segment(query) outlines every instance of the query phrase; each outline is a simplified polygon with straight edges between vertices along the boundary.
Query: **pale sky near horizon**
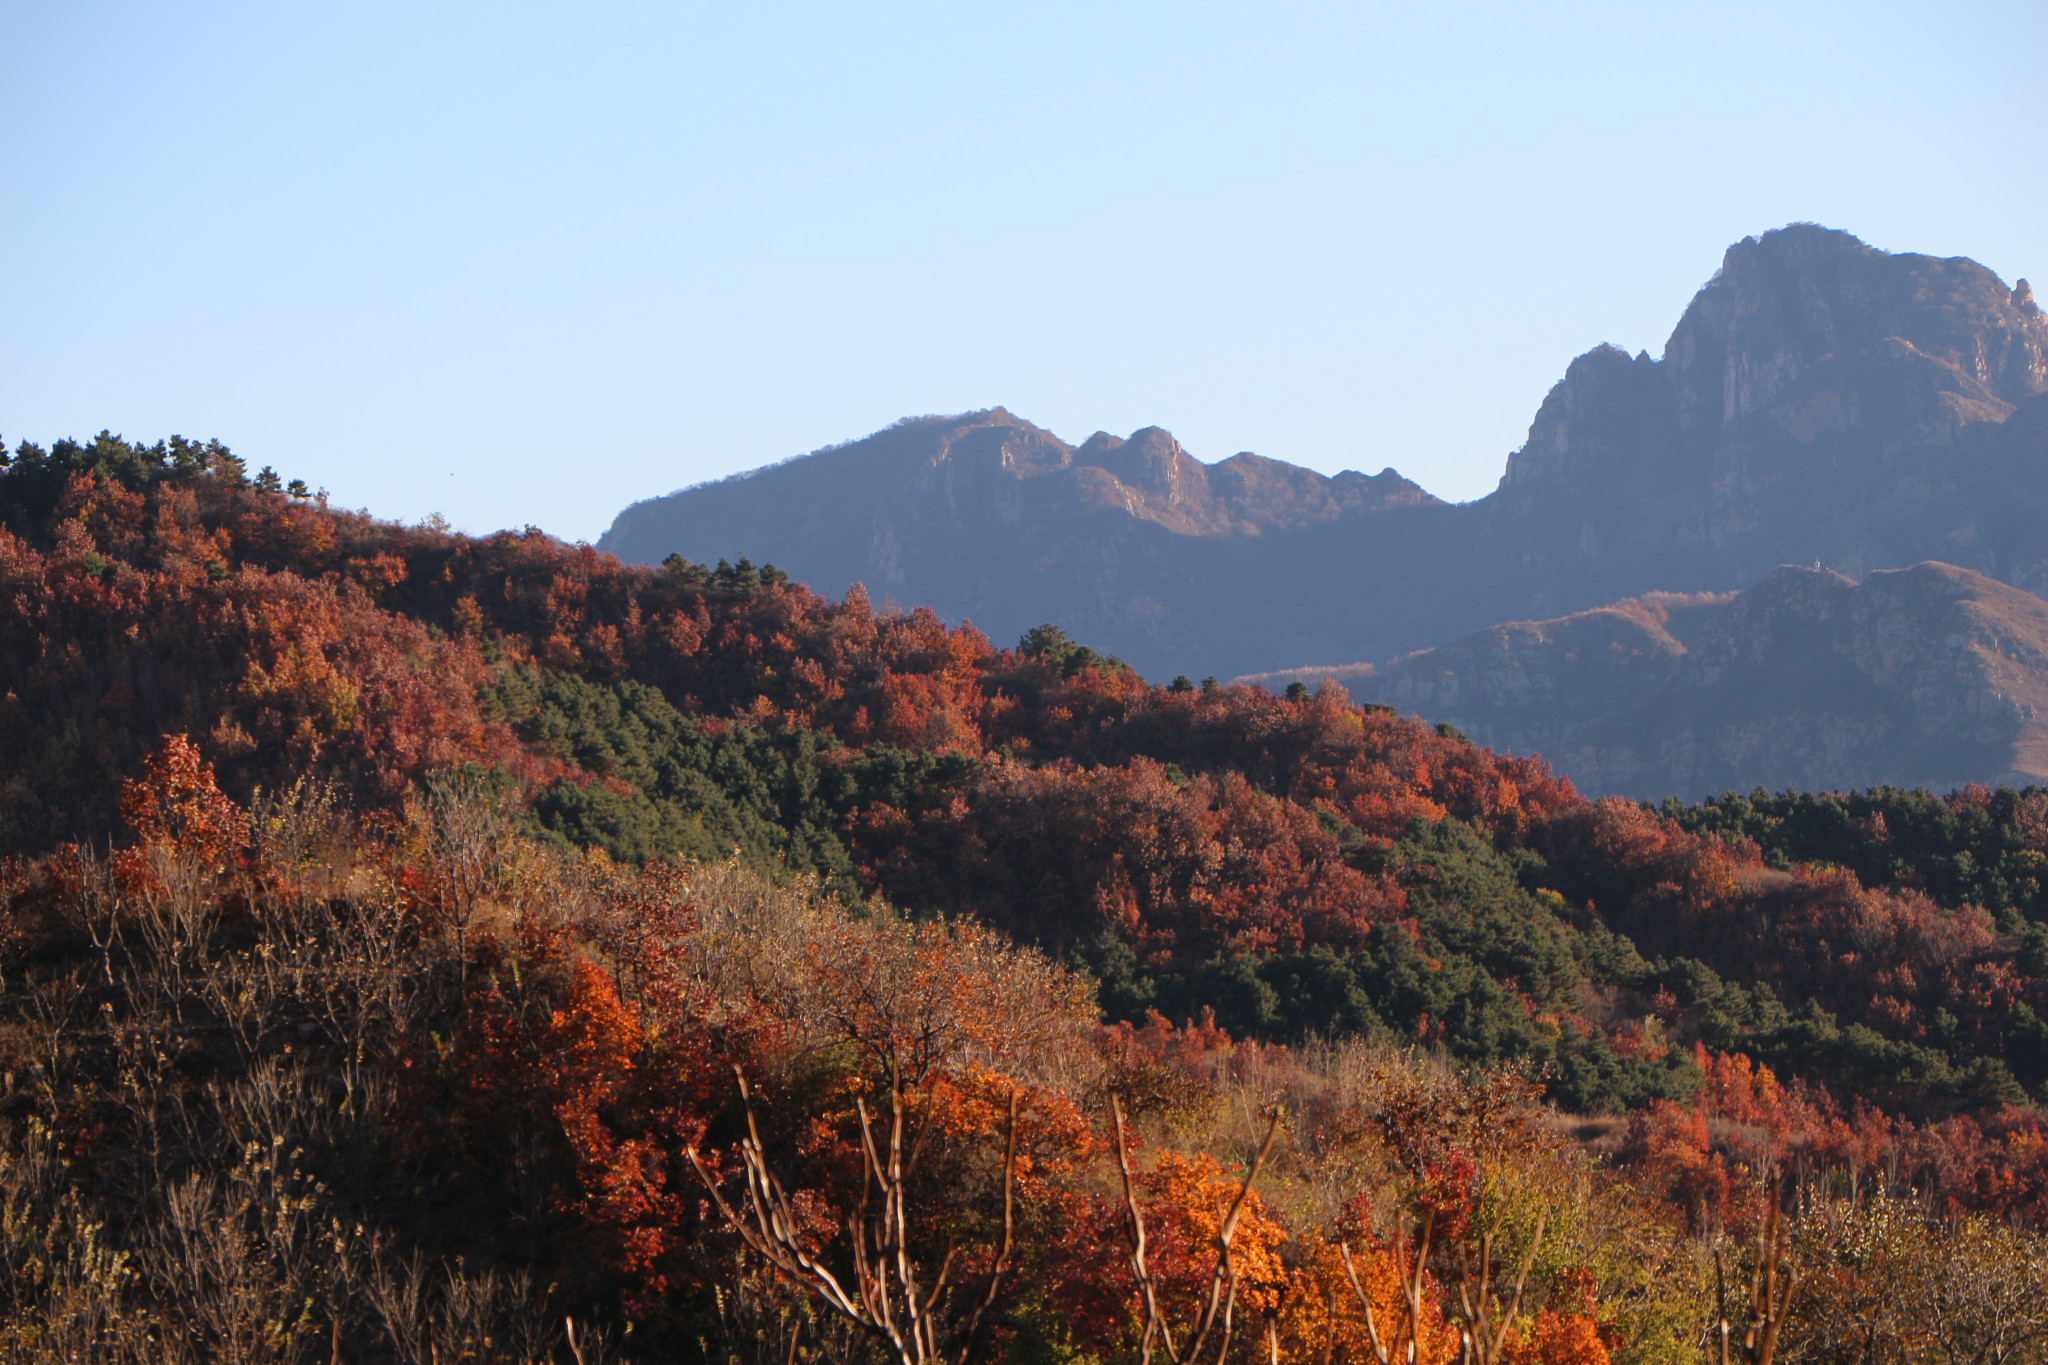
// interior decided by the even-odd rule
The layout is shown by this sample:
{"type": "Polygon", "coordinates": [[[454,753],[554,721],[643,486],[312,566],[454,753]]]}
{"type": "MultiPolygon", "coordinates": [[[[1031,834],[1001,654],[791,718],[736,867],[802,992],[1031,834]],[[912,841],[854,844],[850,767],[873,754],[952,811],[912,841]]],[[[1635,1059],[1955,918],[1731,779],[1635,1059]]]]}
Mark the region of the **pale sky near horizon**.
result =
{"type": "Polygon", "coordinates": [[[1446,498],[1483,496],[1570,358],[1603,341],[1654,353],[1730,242],[1794,220],[1822,221],[1890,250],[1973,256],[2007,278],[2048,274],[2048,5],[2036,0],[1557,3],[871,3],[256,3],[1,2],[0,433],[9,443],[115,430],[133,438],[210,437],[381,516],[413,521],[436,511],[471,532],[525,524],[593,540],[626,503],[867,433],[903,415],[1003,405],[1071,440],[1159,424],[1207,461],[1244,449],[1329,471],[1394,467],[1446,498]]]}

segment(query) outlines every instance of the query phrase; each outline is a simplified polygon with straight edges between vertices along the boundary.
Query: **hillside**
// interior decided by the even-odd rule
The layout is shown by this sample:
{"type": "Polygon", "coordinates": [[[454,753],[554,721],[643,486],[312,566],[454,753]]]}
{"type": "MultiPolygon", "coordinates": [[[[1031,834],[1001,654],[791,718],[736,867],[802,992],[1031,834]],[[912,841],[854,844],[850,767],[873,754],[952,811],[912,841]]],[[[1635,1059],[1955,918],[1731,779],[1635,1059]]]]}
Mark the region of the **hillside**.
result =
{"type": "Polygon", "coordinates": [[[1543,754],[1587,791],[1657,798],[1767,789],[1839,790],[1877,784],[1950,790],[1972,780],[2038,785],[2048,773],[2048,602],[1973,572],[1930,562],[1871,574],[1861,583],[1830,570],[1783,567],[1746,592],[1716,595],[1652,595],[1548,621],[1511,623],[1377,666],[1287,670],[1240,680],[1273,686],[1334,677],[1359,697],[1448,721],[1493,748],[1543,754]]]}
{"type": "MultiPolygon", "coordinates": [[[[332,510],[214,443],[136,444],[105,434],[0,461],[0,765],[0,1357],[23,1361],[505,1362],[875,1360],[1132,1361],[1218,1304],[1205,1361],[1367,1360],[1383,1326],[1424,1365],[1450,1365],[1462,1334],[1491,1333],[1502,1365],[1680,1365],[1717,1321],[1716,1265],[1741,1284],[1771,1245],[1806,1271],[1802,1295],[1744,1320],[1817,1357],[1845,1323],[1913,1347],[1965,1284],[1979,1315],[1949,1329],[1970,1354],[2048,1327],[2048,793],[2012,789],[1739,799],[1661,808],[1586,799],[1545,765],[1326,689],[1156,685],[1048,625],[1009,647],[932,614],[821,596],[763,565],[640,567],[533,532],[474,538],[332,510]],[[914,1305],[930,1350],[890,1333],[914,1305]]],[[[1637,640],[1686,637],[1699,602],[1660,601],[1637,612],[1637,640]]],[[[1994,597],[1936,569],[1965,614],[1994,597]]]]}
{"type": "MultiPolygon", "coordinates": [[[[1589,803],[1537,757],[1504,757],[1384,706],[1355,705],[1341,688],[1159,687],[1046,626],[1010,649],[928,612],[880,612],[858,593],[836,603],[753,565],[710,571],[678,559],[656,572],[533,533],[476,538],[379,522],[270,490],[219,446],[137,446],[106,435],[91,444],[17,450],[0,476],[0,739],[9,763],[0,836],[17,857],[120,836],[119,788],[170,733],[190,735],[232,799],[246,803],[321,779],[365,812],[402,810],[436,774],[494,774],[517,790],[536,834],[628,862],[732,853],[925,914],[966,915],[1092,968],[1113,1014],[1213,1009],[1225,1024],[1274,1038],[1340,1026],[1410,1033],[1426,1016],[1469,1061],[1538,1054],[1558,1069],[1551,1084],[1583,1105],[1661,1092],[1667,1062],[1612,1051],[1608,1024],[1580,1037],[1543,1020],[1592,1008],[1577,983],[1588,971],[1615,990],[1657,967],[1601,957],[1637,895],[1706,876],[1708,918],[1766,891],[1699,868],[1755,866],[1755,852],[1682,842],[1624,805],[1589,803]],[[1411,924],[1437,967],[1408,981],[1411,924]]],[[[1885,621],[1934,600],[1988,643],[1972,657],[1997,686],[2048,615],[2032,598],[1952,568],[1927,566],[1857,584],[1798,571],[1730,601],[1661,598],[1585,618],[1652,667],[1675,652],[1705,686],[1747,687],[1739,671],[1789,678],[1775,651],[1874,639],[1900,674],[1940,673],[1885,621]]],[[[2048,914],[2035,872],[1992,897],[2010,915],[2048,914]]],[[[1708,936],[1683,951],[1746,973],[1749,948],[1708,936]]],[[[1952,1105],[1954,1078],[1920,1084],[1921,1105],[1952,1105]]],[[[1765,1047],[1752,1021],[1722,1041],[1765,1047]]]]}
{"type": "Polygon", "coordinates": [[[600,544],[629,560],[768,558],[828,593],[862,581],[877,598],[931,605],[948,619],[971,618],[1002,638],[1049,619],[1157,676],[1254,673],[1320,659],[1386,659],[1504,621],[1550,618],[1651,591],[1720,592],[1753,586],[1779,564],[1821,561],[1854,576],[1937,558],[2034,592],[2048,586],[2048,326],[2025,281],[2010,287],[1972,260],[1880,251],[1845,233],[1799,224],[1739,242],[1684,312],[1658,359],[1601,346],[1576,359],[1542,405],[1495,494],[1449,507],[1396,474],[1323,476],[1248,455],[1204,467],[1156,429],[1071,447],[1003,411],[917,420],[846,446],[627,508],[600,544]]]}

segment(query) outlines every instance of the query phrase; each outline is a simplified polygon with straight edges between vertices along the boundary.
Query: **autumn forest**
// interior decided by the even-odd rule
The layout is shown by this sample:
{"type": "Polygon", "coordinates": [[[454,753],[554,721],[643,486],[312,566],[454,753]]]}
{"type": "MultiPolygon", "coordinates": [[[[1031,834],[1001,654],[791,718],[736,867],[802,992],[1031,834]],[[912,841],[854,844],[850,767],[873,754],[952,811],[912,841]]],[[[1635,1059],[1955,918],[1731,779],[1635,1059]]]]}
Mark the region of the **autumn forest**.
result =
{"type": "Polygon", "coordinates": [[[101,437],[0,452],[0,1360],[27,1362],[775,1362],[1554,1365],[2031,1361],[2048,1352],[2048,790],[1731,794],[1696,805],[1586,799],[1539,758],[1487,752],[1445,727],[1320,688],[1153,682],[1047,624],[1009,645],[926,612],[826,597],[752,562],[637,567],[532,530],[478,538],[351,513],[216,444],[101,437]]]}

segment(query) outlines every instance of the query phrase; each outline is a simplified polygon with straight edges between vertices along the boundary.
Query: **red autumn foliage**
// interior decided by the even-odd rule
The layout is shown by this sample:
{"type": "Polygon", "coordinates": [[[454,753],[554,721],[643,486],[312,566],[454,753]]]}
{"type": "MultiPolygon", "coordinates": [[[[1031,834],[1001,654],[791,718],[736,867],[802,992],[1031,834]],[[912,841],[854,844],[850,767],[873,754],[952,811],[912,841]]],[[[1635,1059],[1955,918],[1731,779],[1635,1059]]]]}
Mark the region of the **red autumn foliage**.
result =
{"type": "Polygon", "coordinates": [[[247,813],[220,791],[211,766],[205,763],[186,735],[168,736],[162,747],[145,760],[143,777],[122,783],[119,811],[142,845],[172,848],[209,868],[223,867],[248,844],[251,830],[247,813]]]}

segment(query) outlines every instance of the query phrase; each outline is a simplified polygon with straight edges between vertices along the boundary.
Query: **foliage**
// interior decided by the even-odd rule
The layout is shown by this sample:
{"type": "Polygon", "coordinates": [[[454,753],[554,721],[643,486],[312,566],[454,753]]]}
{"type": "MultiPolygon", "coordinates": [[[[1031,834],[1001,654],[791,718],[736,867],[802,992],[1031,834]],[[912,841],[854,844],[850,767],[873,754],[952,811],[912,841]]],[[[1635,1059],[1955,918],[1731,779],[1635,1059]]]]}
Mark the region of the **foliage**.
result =
{"type": "Polygon", "coordinates": [[[878,1249],[955,1287],[948,1351],[1019,1360],[1123,1360],[1204,1312],[1233,1198],[1230,1359],[1380,1360],[1374,1325],[1405,1321],[1418,1358],[1586,1365],[1694,1358],[1713,1310],[1714,1248],[1736,1274],[1776,1198],[1799,1266],[1784,1359],[2011,1359],[2039,1352],[2037,1279],[2048,1195],[2048,922],[2041,899],[2048,801],[2037,791],[1728,796],[1694,807],[1586,801],[1536,759],[1491,755],[1450,730],[1321,690],[1152,684],[1047,625],[1010,650],[925,612],[877,612],[860,589],[832,602],[751,563],[636,568],[531,531],[474,538],[350,514],[213,444],[100,438],[14,450],[0,475],[0,1073],[0,1357],[31,1360],[871,1359],[881,1338],[762,1248],[857,1279],[878,1249]],[[1131,1196],[1119,1194],[1111,1098],[1130,1115],[1131,1196]],[[781,1232],[754,1244],[727,1211],[779,1207],[781,1232]],[[1144,1273],[1117,1252],[1138,1220],[1151,1236],[1144,1273]],[[898,1215],[884,1227],[862,1193],[888,1186],[898,1215]],[[749,1170],[784,1196],[748,1204],[749,1170]],[[1264,1165],[1254,1115],[1278,1116],[1264,1165]]]}
{"type": "Polygon", "coordinates": [[[1755,843],[1768,864],[1787,869],[1801,863],[1846,867],[1865,887],[1920,891],[1946,909],[1978,906],[2002,918],[2014,913],[2031,922],[2048,919],[2048,792],[1975,786],[1943,797],[1928,791],[1882,787],[1855,793],[1728,793],[1692,807],[1672,801],[1662,811],[1688,831],[1755,843]]]}

